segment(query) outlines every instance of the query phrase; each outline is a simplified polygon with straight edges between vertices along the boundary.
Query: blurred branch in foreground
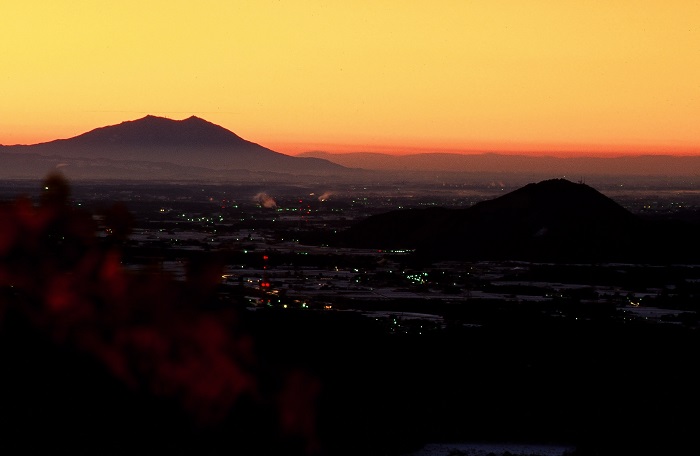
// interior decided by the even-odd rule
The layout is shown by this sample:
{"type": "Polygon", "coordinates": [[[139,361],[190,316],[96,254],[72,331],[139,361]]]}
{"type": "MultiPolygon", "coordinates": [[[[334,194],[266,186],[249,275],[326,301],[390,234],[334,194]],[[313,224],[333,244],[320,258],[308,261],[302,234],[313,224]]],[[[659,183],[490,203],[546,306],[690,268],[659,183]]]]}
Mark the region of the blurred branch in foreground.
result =
{"type": "MultiPolygon", "coordinates": [[[[212,288],[220,277],[222,265],[209,264],[185,281],[176,281],[166,276],[126,270],[122,264],[122,245],[134,222],[125,206],[115,203],[104,219],[108,236],[97,237],[97,225],[91,213],[70,206],[70,185],[60,174],[51,174],[44,180],[38,205],[24,197],[0,204],[0,335],[5,371],[13,370],[15,378],[43,372],[36,351],[28,362],[22,352],[37,339],[45,340],[47,353],[57,347],[72,354],[85,355],[113,377],[128,396],[170,404],[159,418],[174,425],[177,419],[165,412],[173,407],[190,427],[201,432],[216,429],[227,438],[217,442],[236,449],[236,438],[264,448],[277,446],[289,453],[311,454],[319,452],[315,426],[315,402],[319,386],[318,380],[298,369],[284,369],[266,364],[256,355],[255,342],[233,309],[202,310],[202,300],[212,299],[212,288]],[[25,368],[25,361],[35,367],[25,368]]],[[[16,407],[5,407],[3,414],[22,411],[22,402],[38,402],[39,413],[58,413],[74,425],[55,423],[58,429],[71,429],[82,422],[103,419],[114,411],[101,409],[103,416],[79,417],[81,405],[95,399],[71,389],[73,409],[50,411],[61,399],[43,396],[31,387],[37,383],[12,382],[7,375],[0,386],[25,389],[1,394],[16,407]]],[[[62,375],[79,385],[89,368],[76,364],[62,364],[62,375]]],[[[115,432],[128,440],[129,421],[139,416],[120,416],[115,432]]],[[[104,385],[93,385],[99,396],[113,393],[114,386],[106,380],[104,385]]],[[[51,391],[51,378],[42,379],[38,387],[51,391]]],[[[3,421],[14,422],[15,416],[2,416],[3,421]]],[[[183,436],[171,435],[173,443],[183,436]]],[[[42,421],[28,420],[35,426],[42,421]]],[[[140,414],[138,408],[128,413],[140,414]]],[[[40,435],[45,429],[34,429],[40,435]]]]}

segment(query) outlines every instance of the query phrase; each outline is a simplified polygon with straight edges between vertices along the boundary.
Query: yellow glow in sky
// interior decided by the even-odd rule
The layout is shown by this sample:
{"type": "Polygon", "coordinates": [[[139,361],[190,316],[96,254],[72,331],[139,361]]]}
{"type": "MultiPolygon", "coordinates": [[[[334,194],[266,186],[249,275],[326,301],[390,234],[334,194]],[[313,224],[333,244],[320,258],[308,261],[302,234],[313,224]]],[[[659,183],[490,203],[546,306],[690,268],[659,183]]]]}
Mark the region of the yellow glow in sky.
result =
{"type": "Polygon", "coordinates": [[[54,1],[25,0],[3,4],[0,32],[0,144],[34,143],[73,136],[95,128],[153,114],[178,119],[197,115],[280,152],[295,153],[307,150],[421,152],[446,150],[566,153],[635,153],[700,154],[700,1],[674,0],[644,2],[613,0],[584,2],[563,0],[537,1],[323,1],[54,1]]]}

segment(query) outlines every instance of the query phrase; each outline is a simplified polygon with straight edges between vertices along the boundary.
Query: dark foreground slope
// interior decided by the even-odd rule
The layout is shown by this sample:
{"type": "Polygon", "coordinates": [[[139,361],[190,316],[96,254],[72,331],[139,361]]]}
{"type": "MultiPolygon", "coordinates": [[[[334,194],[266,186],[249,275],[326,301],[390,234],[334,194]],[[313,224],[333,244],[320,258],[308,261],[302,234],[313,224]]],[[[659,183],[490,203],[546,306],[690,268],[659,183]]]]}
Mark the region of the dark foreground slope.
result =
{"type": "Polygon", "coordinates": [[[436,258],[487,259],[513,259],[545,261],[693,261],[700,258],[700,248],[696,235],[697,226],[691,223],[672,222],[652,223],[641,219],[589,186],[560,179],[555,179],[530,184],[493,200],[480,202],[469,208],[456,210],[438,208],[401,210],[373,216],[360,222],[343,233],[341,242],[346,245],[379,248],[405,248],[416,249],[418,253],[436,258]]]}
{"type": "Polygon", "coordinates": [[[197,318],[180,310],[163,319],[132,317],[117,324],[103,325],[105,353],[96,352],[81,336],[89,335],[88,329],[62,323],[42,328],[15,309],[26,302],[13,301],[15,308],[0,321],[0,354],[4,368],[0,386],[1,453],[9,455],[46,454],[62,450],[72,454],[139,455],[143,454],[200,455],[394,456],[405,455],[430,442],[486,441],[566,444],[580,449],[576,456],[697,454],[698,371],[694,368],[698,331],[666,325],[626,325],[570,320],[495,324],[480,328],[452,328],[436,334],[401,336],[383,334],[369,321],[354,314],[273,311],[225,318],[221,310],[200,311],[197,318]],[[125,357],[127,373],[134,374],[132,383],[114,371],[106,356],[110,351],[116,358],[125,357]],[[230,333],[219,346],[205,331],[228,325],[230,333]],[[222,322],[203,328],[199,320],[209,318],[222,322]],[[193,322],[190,332],[183,329],[186,320],[193,322]],[[171,326],[181,326],[179,337],[172,331],[171,326]],[[232,376],[230,365],[243,367],[232,376]],[[67,338],[55,339],[61,330],[67,338]]]}

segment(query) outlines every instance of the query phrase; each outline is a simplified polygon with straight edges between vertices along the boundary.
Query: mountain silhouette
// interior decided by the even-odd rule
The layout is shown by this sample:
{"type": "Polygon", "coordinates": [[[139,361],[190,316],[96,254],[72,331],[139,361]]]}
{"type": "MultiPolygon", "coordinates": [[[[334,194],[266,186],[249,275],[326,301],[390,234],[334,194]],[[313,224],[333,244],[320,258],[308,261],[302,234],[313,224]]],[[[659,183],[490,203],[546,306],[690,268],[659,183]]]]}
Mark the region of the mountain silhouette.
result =
{"type": "Polygon", "coordinates": [[[132,121],[126,121],[117,125],[98,128],[71,139],[72,144],[99,145],[105,144],[137,146],[184,145],[192,145],[205,146],[222,145],[250,147],[257,145],[245,140],[234,133],[222,127],[195,116],[179,121],[151,115],[147,115],[146,117],[132,121]]]}
{"type": "Polygon", "coordinates": [[[697,176],[700,165],[700,155],[635,155],[602,157],[573,155],[566,157],[543,156],[495,153],[416,153],[404,155],[393,155],[382,153],[360,152],[334,154],[318,151],[301,153],[299,156],[323,158],[350,168],[358,168],[388,172],[417,172],[424,173],[428,171],[443,173],[499,173],[539,175],[585,176],[602,175],[669,176],[697,176]]]}
{"type": "Polygon", "coordinates": [[[615,260],[656,261],[696,258],[700,250],[694,233],[697,227],[680,224],[655,224],[641,219],[588,185],[561,179],[553,179],[530,184],[495,199],[481,202],[465,209],[450,209],[440,208],[399,210],[373,216],[359,222],[341,235],[341,244],[352,246],[385,249],[409,248],[429,257],[456,259],[512,259],[546,261],[611,261],[615,260]]]}
{"type": "Polygon", "coordinates": [[[69,177],[73,174],[83,178],[137,178],[156,179],[160,177],[171,179],[181,175],[187,178],[235,178],[248,171],[277,175],[282,174],[305,175],[326,175],[343,172],[347,168],[324,159],[295,157],[279,153],[247,140],[220,126],[194,116],[180,121],[149,115],[139,119],[98,128],[74,137],[32,145],[0,146],[0,161],[10,161],[17,178],[39,172],[38,178],[46,173],[45,165],[60,166],[69,177]],[[34,156],[48,157],[40,164],[35,164],[34,156]],[[22,160],[23,155],[29,159],[22,160]]]}

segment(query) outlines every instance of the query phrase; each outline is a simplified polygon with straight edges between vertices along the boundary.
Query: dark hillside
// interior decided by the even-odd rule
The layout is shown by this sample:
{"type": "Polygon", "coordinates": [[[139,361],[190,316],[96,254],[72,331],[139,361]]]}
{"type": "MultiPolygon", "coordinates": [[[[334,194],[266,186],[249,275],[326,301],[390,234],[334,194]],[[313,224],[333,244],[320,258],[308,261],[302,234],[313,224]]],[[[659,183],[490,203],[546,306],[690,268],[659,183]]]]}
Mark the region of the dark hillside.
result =
{"type": "Polygon", "coordinates": [[[343,233],[341,242],[347,245],[381,248],[410,248],[429,256],[439,258],[515,259],[545,261],[612,261],[625,260],[658,261],[688,260],[699,254],[698,242],[692,234],[693,226],[685,223],[656,222],[652,223],[642,220],[590,186],[561,179],[554,179],[530,184],[495,199],[478,203],[466,209],[415,209],[390,212],[365,219],[343,233]]]}

